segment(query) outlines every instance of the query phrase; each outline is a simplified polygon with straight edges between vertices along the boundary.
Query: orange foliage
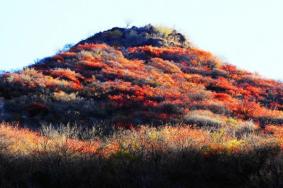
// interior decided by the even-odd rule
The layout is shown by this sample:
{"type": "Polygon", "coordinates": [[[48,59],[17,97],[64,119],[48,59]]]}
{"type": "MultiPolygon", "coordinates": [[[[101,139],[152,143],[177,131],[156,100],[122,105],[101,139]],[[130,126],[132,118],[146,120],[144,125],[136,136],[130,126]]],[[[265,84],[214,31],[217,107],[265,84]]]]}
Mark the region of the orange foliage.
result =
{"type": "Polygon", "coordinates": [[[232,92],[236,91],[238,88],[234,88],[236,87],[232,85],[231,82],[230,82],[226,79],[222,77],[221,77],[217,79],[216,82],[216,86],[220,87],[232,92]]]}
{"type": "Polygon", "coordinates": [[[62,78],[67,78],[69,80],[74,82],[78,84],[80,83],[79,79],[83,79],[83,78],[80,74],[73,71],[69,69],[65,69],[59,68],[60,69],[55,69],[50,71],[50,74],[57,77],[62,78]]]}
{"type": "Polygon", "coordinates": [[[233,98],[229,95],[225,93],[214,93],[213,96],[214,94],[214,98],[215,98],[222,101],[231,101],[231,98],[233,98]]]}
{"type": "Polygon", "coordinates": [[[146,52],[158,57],[163,54],[166,53],[171,54],[178,53],[179,55],[186,54],[186,52],[187,50],[183,48],[176,47],[166,48],[161,48],[150,46],[145,46],[141,47],[132,47],[127,50],[131,53],[142,52],[146,52]]]}
{"type": "Polygon", "coordinates": [[[134,71],[138,69],[142,69],[144,68],[144,64],[143,63],[145,62],[138,60],[129,60],[125,58],[121,57],[117,59],[113,60],[115,61],[112,60],[108,62],[112,63],[112,66],[118,66],[119,68],[123,68],[125,69],[134,71]]]}
{"type": "Polygon", "coordinates": [[[238,101],[232,97],[232,96],[225,93],[214,93],[213,96],[214,94],[214,98],[218,100],[223,102],[228,105],[233,104],[234,104],[238,101]]]}
{"type": "Polygon", "coordinates": [[[225,64],[226,65],[222,65],[221,68],[222,69],[231,73],[233,73],[237,72],[237,67],[233,65],[225,64]]]}
{"type": "Polygon", "coordinates": [[[155,67],[165,71],[165,72],[172,73],[181,73],[181,71],[179,67],[177,66],[172,62],[166,61],[160,58],[152,58],[149,64],[150,65],[151,65],[155,67]]]}
{"type": "Polygon", "coordinates": [[[214,64],[219,64],[220,62],[209,52],[205,51],[195,48],[186,48],[174,47],[166,48],[164,47],[162,48],[150,46],[144,46],[140,47],[132,47],[127,50],[131,53],[138,53],[143,52],[148,53],[156,57],[162,57],[160,56],[164,54],[168,54],[181,55],[179,56],[186,55],[192,57],[191,59],[191,63],[195,65],[196,65],[200,62],[206,62],[210,61],[216,63],[214,64]]]}
{"type": "Polygon", "coordinates": [[[268,132],[270,132],[276,137],[280,144],[282,149],[283,149],[283,126],[268,126],[264,129],[268,132]]]}
{"type": "Polygon", "coordinates": [[[90,43],[86,43],[84,44],[80,44],[72,48],[71,51],[74,52],[85,50],[91,50],[102,49],[106,49],[109,47],[105,44],[98,44],[90,43]]]}
{"type": "Polygon", "coordinates": [[[248,86],[245,87],[245,90],[249,92],[249,94],[255,96],[259,97],[261,95],[262,91],[262,89],[261,88],[248,85],[248,86]]]}
{"type": "Polygon", "coordinates": [[[199,129],[194,129],[186,127],[178,126],[180,127],[165,127],[165,129],[163,130],[166,135],[166,139],[170,142],[175,143],[181,143],[185,140],[189,138],[194,139],[194,141],[199,143],[206,144],[204,143],[209,142],[208,139],[208,132],[203,131],[199,129]]]}
{"type": "Polygon", "coordinates": [[[264,108],[263,108],[257,103],[252,101],[242,100],[237,106],[235,111],[238,116],[242,118],[247,119],[255,117],[261,116],[265,113],[264,108]]]}
{"type": "Polygon", "coordinates": [[[58,140],[49,138],[42,136],[37,132],[30,131],[29,129],[20,128],[16,127],[13,127],[9,125],[1,124],[0,127],[1,136],[2,136],[9,140],[11,143],[9,150],[11,152],[20,153],[25,154],[32,153],[45,152],[43,151],[45,148],[54,149],[58,149],[58,144],[63,144],[68,150],[73,152],[90,153],[95,153],[98,151],[99,147],[100,146],[99,141],[83,141],[72,139],[67,139],[60,143],[58,143],[58,140]]]}
{"type": "MultiPolygon", "coordinates": [[[[119,106],[120,111],[116,115],[123,114],[123,106],[128,108],[132,105],[138,104],[142,107],[146,106],[148,109],[143,108],[135,114],[141,114],[145,117],[155,117],[170,120],[168,114],[156,110],[164,104],[169,104],[182,112],[179,113],[185,114],[193,108],[208,108],[213,111],[224,109],[234,113],[226,115],[243,119],[250,119],[257,120],[260,116],[269,117],[276,117],[283,106],[281,99],[283,95],[282,84],[278,82],[264,79],[254,74],[239,70],[235,66],[226,64],[222,65],[220,61],[210,53],[196,48],[165,47],[142,46],[126,48],[122,50],[118,48],[113,48],[105,44],[81,44],[75,46],[68,51],[57,55],[44,66],[38,65],[33,68],[18,72],[8,73],[3,76],[3,80],[7,81],[12,85],[16,83],[20,83],[24,89],[31,89],[41,91],[37,88],[43,89],[62,90],[67,89],[72,90],[87,100],[90,99],[108,100],[104,102],[119,106]],[[54,59],[64,63],[58,63],[58,69],[54,59]],[[201,101],[193,101],[198,98],[201,101]],[[49,65],[53,68],[48,70],[49,65]]],[[[129,116],[129,121],[138,118],[129,116]]]]}
{"type": "Polygon", "coordinates": [[[67,147],[72,151],[74,152],[85,153],[97,153],[98,150],[100,146],[100,142],[98,141],[89,141],[91,142],[82,141],[74,139],[67,139],[66,142],[67,147]]]}
{"type": "Polygon", "coordinates": [[[91,59],[93,60],[89,60],[81,61],[80,63],[85,66],[93,68],[103,68],[105,66],[102,62],[101,60],[97,59],[91,59]]]}
{"type": "Polygon", "coordinates": [[[77,54],[74,52],[66,51],[68,52],[64,52],[60,54],[61,56],[66,57],[75,57],[77,54]]]}

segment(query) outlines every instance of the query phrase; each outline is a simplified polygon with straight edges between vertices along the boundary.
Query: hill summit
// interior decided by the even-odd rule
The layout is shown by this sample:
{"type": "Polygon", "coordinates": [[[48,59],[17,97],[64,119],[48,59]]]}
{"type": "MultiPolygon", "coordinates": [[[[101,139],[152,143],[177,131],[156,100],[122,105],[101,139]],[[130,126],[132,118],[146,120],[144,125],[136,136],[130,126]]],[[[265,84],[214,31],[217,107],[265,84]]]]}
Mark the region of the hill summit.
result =
{"type": "Polygon", "coordinates": [[[142,46],[148,45],[156,47],[182,47],[186,48],[190,46],[190,44],[187,40],[185,36],[173,29],[169,28],[163,26],[155,27],[151,25],[147,25],[142,27],[121,28],[115,27],[107,31],[102,32],[98,33],[91,37],[78,43],[80,44],[93,43],[105,43],[111,46],[127,47],[142,46]]]}
{"type": "Polygon", "coordinates": [[[11,73],[4,73],[0,81],[0,97],[4,98],[4,112],[1,119],[16,121],[81,122],[108,121],[116,124],[131,125],[147,123],[160,124],[167,122],[185,122],[202,126],[207,125],[218,126],[222,124],[223,120],[234,119],[241,121],[252,120],[263,126],[267,124],[283,124],[283,84],[240,69],[230,64],[226,64],[209,52],[196,48],[187,40],[185,36],[173,29],[148,25],[143,27],[121,28],[116,27],[106,31],[98,33],[53,56],[42,59],[37,63],[29,66],[20,71],[11,73]]]}

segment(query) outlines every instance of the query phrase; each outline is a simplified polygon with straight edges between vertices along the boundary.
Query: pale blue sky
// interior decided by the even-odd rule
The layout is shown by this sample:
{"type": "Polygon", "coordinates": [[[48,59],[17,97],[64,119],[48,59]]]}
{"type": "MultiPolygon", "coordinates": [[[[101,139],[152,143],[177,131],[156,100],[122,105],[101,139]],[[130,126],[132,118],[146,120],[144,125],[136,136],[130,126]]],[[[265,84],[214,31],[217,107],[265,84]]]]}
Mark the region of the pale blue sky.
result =
{"type": "Polygon", "coordinates": [[[128,21],[133,25],[141,26],[149,23],[173,27],[186,34],[193,43],[199,47],[210,51],[221,57],[224,61],[271,78],[283,80],[283,54],[282,50],[283,40],[283,0],[277,0],[98,0],[0,0],[0,70],[18,69],[32,63],[37,59],[51,55],[68,43],[75,43],[97,32],[117,26],[125,27],[128,21]]]}

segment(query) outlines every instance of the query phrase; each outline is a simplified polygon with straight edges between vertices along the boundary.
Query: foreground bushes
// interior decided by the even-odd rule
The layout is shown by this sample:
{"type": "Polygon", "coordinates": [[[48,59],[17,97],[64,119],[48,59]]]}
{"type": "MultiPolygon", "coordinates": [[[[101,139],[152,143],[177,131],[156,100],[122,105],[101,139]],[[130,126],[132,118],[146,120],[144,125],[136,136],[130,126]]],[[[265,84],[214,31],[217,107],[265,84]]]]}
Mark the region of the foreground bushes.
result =
{"type": "MultiPolygon", "coordinates": [[[[121,152],[117,153],[109,158],[103,158],[91,155],[75,156],[64,153],[51,153],[43,155],[37,155],[26,157],[21,156],[16,157],[1,155],[0,169],[1,187],[27,187],[30,185],[38,187],[160,187],[243,187],[250,184],[255,184],[255,187],[259,187],[262,181],[261,176],[257,176],[257,172],[261,175],[266,174],[267,183],[273,184],[272,179],[276,180],[282,187],[282,174],[277,173],[278,177],[269,174],[270,169],[264,166],[269,165],[266,161],[272,161],[271,155],[266,155],[266,151],[256,151],[249,153],[234,155],[229,155],[220,153],[207,157],[194,150],[185,149],[180,151],[158,152],[151,152],[147,156],[143,156],[139,153],[131,154],[121,152]]],[[[281,167],[271,163],[272,168],[282,168],[282,160],[280,161],[281,167]]]]}
{"type": "Polygon", "coordinates": [[[0,127],[0,159],[0,187],[124,187],[257,187],[264,185],[271,188],[276,180],[278,187],[282,186],[282,158],[278,158],[279,146],[275,139],[257,131],[257,128],[249,124],[241,124],[241,128],[225,127],[214,130],[203,130],[180,125],[173,127],[165,126],[157,128],[141,127],[131,130],[125,130],[119,129],[106,133],[102,124],[99,128],[83,129],[79,127],[65,126],[61,125],[57,128],[50,126],[43,126],[41,134],[2,123],[0,127]],[[87,132],[87,136],[82,136],[87,132]]]}

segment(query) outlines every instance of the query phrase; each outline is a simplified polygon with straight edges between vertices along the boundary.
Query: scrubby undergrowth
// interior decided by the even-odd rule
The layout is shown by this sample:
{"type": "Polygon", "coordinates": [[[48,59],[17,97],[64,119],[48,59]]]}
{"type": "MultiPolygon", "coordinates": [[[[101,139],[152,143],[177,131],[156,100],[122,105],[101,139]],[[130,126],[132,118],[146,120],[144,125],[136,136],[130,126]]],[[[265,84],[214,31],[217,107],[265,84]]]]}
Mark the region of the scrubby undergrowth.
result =
{"type": "Polygon", "coordinates": [[[40,133],[17,127],[3,123],[0,127],[1,138],[0,143],[0,187],[7,187],[104,187],[205,187],[257,187],[262,186],[266,187],[283,186],[282,159],[279,142],[276,138],[262,132],[248,122],[238,127],[233,126],[210,130],[204,130],[186,125],[166,126],[155,128],[148,125],[139,127],[133,130],[118,129],[111,134],[103,135],[103,125],[99,129],[83,130],[78,127],[61,125],[58,129],[52,126],[43,126],[40,133]]]}

